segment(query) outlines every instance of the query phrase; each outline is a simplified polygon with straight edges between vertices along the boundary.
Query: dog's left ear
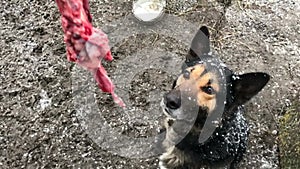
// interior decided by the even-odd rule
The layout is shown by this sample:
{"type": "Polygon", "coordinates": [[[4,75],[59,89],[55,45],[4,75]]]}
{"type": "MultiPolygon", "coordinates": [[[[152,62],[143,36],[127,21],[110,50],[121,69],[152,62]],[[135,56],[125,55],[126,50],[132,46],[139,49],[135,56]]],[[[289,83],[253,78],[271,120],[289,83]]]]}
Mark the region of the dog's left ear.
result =
{"type": "Polygon", "coordinates": [[[198,31],[194,37],[192,41],[190,49],[188,54],[186,57],[186,62],[198,60],[201,60],[201,55],[206,54],[210,52],[210,43],[209,38],[210,36],[208,28],[206,26],[202,26],[198,31]]]}
{"type": "Polygon", "coordinates": [[[239,75],[232,75],[232,84],[233,90],[234,102],[239,105],[241,105],[248,101],[260,91],[261,91],[264,86],[266,85],[270,78],[269,74],[258,72],[254,73],[250,73],[239,75]]]}

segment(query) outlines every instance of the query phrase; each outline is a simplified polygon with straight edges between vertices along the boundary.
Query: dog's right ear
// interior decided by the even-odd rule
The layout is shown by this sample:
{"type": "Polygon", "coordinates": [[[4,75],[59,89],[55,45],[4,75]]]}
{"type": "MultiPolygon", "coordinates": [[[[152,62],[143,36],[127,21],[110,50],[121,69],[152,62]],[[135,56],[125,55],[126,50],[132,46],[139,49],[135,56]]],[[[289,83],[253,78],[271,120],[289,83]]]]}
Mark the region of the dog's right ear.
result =
{"type": "Polygon", "coordinates": [[[234,101],[237,105],[241,105],[245,103],[249,100],[261,90],[267,83],[270,79],[270,75],[266,74],[267,73],[256,72],[254,73],[248,73],[240,75],[232,75],[232,81],[233,93],[234,101]]]}
{"type": "Polygon", "coordinates": [[[210,36],[208,28],[206,26],[202,26],[198,31],[194,37],[192,41],[190,49],[188,54],[186,57],[186,62],[201,60],[201,55],[206,54],[210,52],[210,45],[209,38],[210,36]]]}

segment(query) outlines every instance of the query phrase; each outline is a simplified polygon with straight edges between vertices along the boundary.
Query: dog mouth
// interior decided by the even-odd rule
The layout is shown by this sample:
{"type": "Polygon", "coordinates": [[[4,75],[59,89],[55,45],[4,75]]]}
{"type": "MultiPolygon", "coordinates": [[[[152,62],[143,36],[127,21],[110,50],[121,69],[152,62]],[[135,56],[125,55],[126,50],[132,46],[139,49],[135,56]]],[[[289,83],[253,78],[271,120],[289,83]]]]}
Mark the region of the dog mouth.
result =
{"type": "Polygon", "coordinates": [[[171,109],[165,108],[164,107],[164,111],[169,115],[171,115],[172,114],[170,110],[171,109]]]}
{"type": "Polygon", "coordinates": [[[160,103],[161,109],[162,109],[164,114],[168,117],[171,118],[176,118],[172,115],[172,111],[166,106],[164,102],[164,98],[163,98],[160,103]]]}

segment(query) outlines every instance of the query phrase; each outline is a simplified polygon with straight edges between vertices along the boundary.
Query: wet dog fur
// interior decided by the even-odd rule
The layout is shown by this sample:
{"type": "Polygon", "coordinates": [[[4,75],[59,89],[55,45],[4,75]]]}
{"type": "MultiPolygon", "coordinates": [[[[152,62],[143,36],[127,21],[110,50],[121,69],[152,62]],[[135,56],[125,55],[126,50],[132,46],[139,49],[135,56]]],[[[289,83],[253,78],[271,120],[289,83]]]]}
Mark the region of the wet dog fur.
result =
{"type": "Polygon", "coordinates": [[[164,152],[160,157],[159,165],[161,169],[188,169],[211,168],[227,168],[234,169],[241,160],[246,149],[249,132],[249,128],[244,116],[243,104],[249,100],[254,96],[266,85],[270,78],[268,74],[259,72],[236,75],[221,62],[211,54],[208,28],[203,26],[198,31],[192,41],[190,49],[186,57],[186,60],[182,67],[182,73],[174,83],[172,90],[165,94],[161,104],[161,106],[166,116],[164,123],[164,127],[166,134],[162,144],[164,152]],[[205,142],[199,142],[199,136],[203,132],[207,119],[215,113],[220,113],[221,110],[221,118],[217,119],[217,123],[213,132],[205,142]],[[191,127],[184,127],[190,125],[191,127]]]}

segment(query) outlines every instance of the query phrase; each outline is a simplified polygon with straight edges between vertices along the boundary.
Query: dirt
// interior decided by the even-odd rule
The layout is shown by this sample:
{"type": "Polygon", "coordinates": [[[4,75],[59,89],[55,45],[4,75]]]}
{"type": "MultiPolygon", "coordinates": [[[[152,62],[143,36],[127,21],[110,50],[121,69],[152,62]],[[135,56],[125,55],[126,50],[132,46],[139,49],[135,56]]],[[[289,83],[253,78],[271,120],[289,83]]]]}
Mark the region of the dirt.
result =
{"type": "MultiPolygon", "coordinates": [[[[67,61],[58,11],[54,1],[27,1],[10,0],[1,2],[0,60],[0,168],[157,168],[157,155],[150,156],[147,151],[138,153],[126,148],[121,138],[113,138],[111,132],[116,132],[129,138],[152,138],[157,132],[162,115],[159,109],[159,103],[163,93],[169,89],[175,76],[180,70],[180,64],[187,50],[191,36],[184,37],[169,36],[168,32],[176,33],[180,30],[194,31],[200,25],[208,25],[212,33],[212,44],[220,59],[238,73],[260,71],[269,73],[273,78],[264,89],[246,105],[247,118],[251,125],[251,131],[248,150],[239,168],[271,169],[280,167],[279,140],[279,125],[285,109],[294,101],[299,102],[300,76],[300,25],[300,4],[297,0],[251,1],[202,1],[186,4],[181,1],[170,0],[165,13],[195,25],[191,28],[173,24],[167,29],[163,27],[150,27],[164,32],[160,33],[148,29],[148,33],[131,33],[129,24],[125,39],[117,39],[120,27],[125,27],[127,23],[115,26],[116,21],[130,19],[132,1],[117,1],[91,0],[90,4],[95,26],[104,29],[111,38],[115,60],[111,63],[105,63],[109,73],[116,84],[117,92],[129,106],[125,112],[112,103],[111,97],[100,92],[87,72],[67,61]],[[126,152],[132,154],[126,157],[126,152]]],[[[166,21],[163,25],[170,23],[166,21]]]]}

